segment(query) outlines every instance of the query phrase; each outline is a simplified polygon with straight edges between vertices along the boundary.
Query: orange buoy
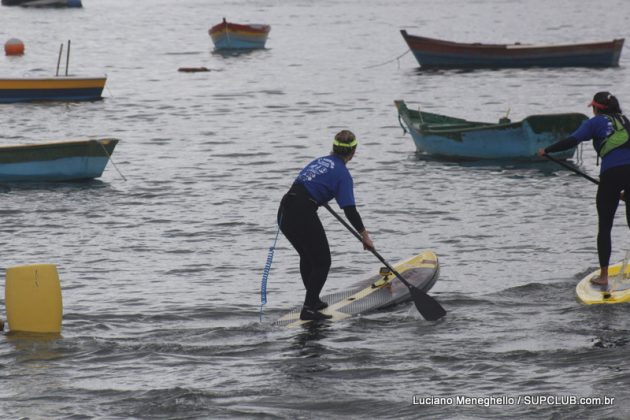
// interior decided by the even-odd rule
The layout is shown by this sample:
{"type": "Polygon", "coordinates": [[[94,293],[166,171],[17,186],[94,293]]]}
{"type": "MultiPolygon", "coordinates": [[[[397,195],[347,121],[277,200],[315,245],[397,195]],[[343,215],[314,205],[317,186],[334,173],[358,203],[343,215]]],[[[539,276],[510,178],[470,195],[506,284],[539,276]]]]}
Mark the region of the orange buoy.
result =
{"type": "Polygon", "coordinates": [[[14,38],[11,38],[6,42],[4,46],[5,52],[7,56],[16,55],[23,55],[24,53],[24,46],[23,42],[18,39],[14,38]]]}

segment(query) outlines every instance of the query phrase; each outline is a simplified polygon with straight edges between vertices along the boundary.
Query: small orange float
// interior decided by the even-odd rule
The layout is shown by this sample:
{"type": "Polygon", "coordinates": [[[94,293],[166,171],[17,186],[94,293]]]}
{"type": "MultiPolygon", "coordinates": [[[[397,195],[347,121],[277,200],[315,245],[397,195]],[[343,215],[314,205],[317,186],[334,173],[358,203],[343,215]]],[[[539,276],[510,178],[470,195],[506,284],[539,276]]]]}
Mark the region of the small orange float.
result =
{"type": "Polygon", "coordinates": [[[24,45],[22,41],[16,38],[11,38],[4,44],[5,53],[7,56],[18,55],[23,55],[24,53],[24,45]]]}

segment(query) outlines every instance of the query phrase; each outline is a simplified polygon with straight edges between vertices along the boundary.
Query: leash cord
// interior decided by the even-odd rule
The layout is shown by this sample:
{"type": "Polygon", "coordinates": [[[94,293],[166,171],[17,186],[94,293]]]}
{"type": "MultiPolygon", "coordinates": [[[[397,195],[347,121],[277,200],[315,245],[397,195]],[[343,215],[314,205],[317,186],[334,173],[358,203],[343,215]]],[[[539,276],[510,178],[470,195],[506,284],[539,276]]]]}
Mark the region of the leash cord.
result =
{"type": "Polygon", "coordinates": [[[260,320],[262,323],[263,313],[263,307],[267,302],[267,282],[268,278],[271,268],[275,249],[279,235],[280,230],[280,226],[282,218],[282,214],[281,214],[273,245],[269,249],[269,251],[265,265],[263,269],[263,273],[261,283],[261,297],[260,316],[260,320]]]}

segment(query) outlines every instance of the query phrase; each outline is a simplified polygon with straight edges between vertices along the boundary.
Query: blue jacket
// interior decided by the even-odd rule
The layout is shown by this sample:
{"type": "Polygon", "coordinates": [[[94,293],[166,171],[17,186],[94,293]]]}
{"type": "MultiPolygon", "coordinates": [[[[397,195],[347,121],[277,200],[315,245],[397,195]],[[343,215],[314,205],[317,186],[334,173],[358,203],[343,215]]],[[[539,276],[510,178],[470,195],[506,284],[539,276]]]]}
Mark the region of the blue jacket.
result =
{"type": "MultiPolygon", "coordinates": [[[[603,141],[612,133],[614,129],[610,120],[606,116],[599,114],[588,120],[584,121],[576,131],[568,137],[573,138],[580,142],[588,141],[592,139],[596,152],[600,149],[603,141]]],[[[601,165],[600,174],[611,168],[626,165],[630,165],[630,147],[623,145],[612,150],[603,157],[601,165]]]]}
{"type": "Polygon", "coordinates": [[[342,158],[335,155],[330,155],[323,157],[317,158],[307,165],[298,175],[295,182],[304,185],[311,196],[320,205],[329,201],[333,198],[335,198],[340,208],[344,208],[348,206],[356,205],[353,190],[353,180],[342,158]]]}

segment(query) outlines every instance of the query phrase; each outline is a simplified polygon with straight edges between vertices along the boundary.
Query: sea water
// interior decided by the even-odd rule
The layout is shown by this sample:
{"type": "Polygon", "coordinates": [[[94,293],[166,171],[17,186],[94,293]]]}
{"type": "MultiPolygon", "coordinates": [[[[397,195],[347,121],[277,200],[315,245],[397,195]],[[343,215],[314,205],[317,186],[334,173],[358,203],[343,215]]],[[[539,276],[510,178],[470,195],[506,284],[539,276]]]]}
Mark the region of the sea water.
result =
{"type": "MultiPolygon", "coordinates": [[[[62,337],[1,336],[0,346],[0,417],[16,418],[625,418],[628,412],[628,305],[585,306],[575,301],[575,284],[597,267],[595,185],[553,163],[451,162],[417,157],[411,137],[400,129],[393,100],[404,99],[411,108],[493,123],[508,113],[513,121],[538,113],[591,112],[586,106],[596,91],[609,90],[630,105],[627,50],[623,51],[619,68],[514,69],[421,71],[398,31],[464,42],[552,44],[609,40],[627,36],[628,3],[621,0],[593,2],[568,0],[349,1],[84,0],[82,9],[31,9],[0,6],[0,39],[19,38],[26,44],[24,57],[0,57],[1,76],[53,76],[60,46],[71,38],[70,75],[108,75],[102,102],[2,104],[2,145],[114,136],[121,140],[112,156],[125,181],[110,163],[102,177],[92,182],[3,186],[0,211],[1,279],[10,265],[56,263],[61,279],[64,312],[62,337]],[[392,264],[429,248],[438,254],[442,274],[430,293],[449,313],[441,322],[425,322],[411,304],[329,325],[292,329],[275,328],[269,324],[303,299],[297,254],[281,234],[270,273],[263,322],[259,322],[261,274],[275,236],[277,205],[299,170],[313,158],[328,153],[335,132],[350,128],[360,140],[357,153],[350,165],[359,210],[379,252],[392,264]],[[216,54],[207,31],[224,17],[237,23],[264,23],[272,26],[266,49],[239,54],[216,54]],[[178,67],[208,67],[206,73],[179,73],[178,67]]],[[[334,293],[378,272],[380,265],[329,213],[320,211],[333,254],[332,268],[323,293],[334,293]]],[[[613,232],[613,261],[620,260],[630,246],[621,203],[613,232]]],[[[587,145],[580,169],[596,177],[595,155],[587,145]]]]}

